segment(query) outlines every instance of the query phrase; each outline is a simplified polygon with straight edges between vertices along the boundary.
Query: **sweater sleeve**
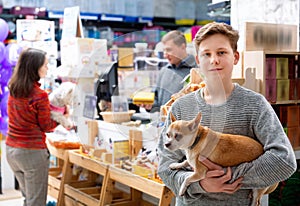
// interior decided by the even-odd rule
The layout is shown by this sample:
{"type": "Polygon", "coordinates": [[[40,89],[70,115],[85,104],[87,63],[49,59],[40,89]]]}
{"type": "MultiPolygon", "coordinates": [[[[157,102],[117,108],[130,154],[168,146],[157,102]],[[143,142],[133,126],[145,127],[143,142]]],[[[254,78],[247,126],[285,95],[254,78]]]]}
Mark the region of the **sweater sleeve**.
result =
{"type": "Polygon", "coordinates": [[[295,155],[292,147],[287,137],[275,112],[269,103],[262,97],[253,122],[255,123],[252,125],[256,138],[263,144],[264,150],[264,154],[257,159],[251,162],[241,164],[234,169],[233,180],[241,176],[244,176],[242,189],[258,188],[262,188],[284,180],[290,177],[295,171],[297,167],[295,155]]]}
{"type": "Polygon", "coordinates": [[[42,93],[41,96],[40,100],[38,101],[36,106],[37,108],[37,114],[38,124],[42,132],[51,132],[58,124],[57,122],[51,119],[50,110],[50,104],[47,93],[42,93]]]}

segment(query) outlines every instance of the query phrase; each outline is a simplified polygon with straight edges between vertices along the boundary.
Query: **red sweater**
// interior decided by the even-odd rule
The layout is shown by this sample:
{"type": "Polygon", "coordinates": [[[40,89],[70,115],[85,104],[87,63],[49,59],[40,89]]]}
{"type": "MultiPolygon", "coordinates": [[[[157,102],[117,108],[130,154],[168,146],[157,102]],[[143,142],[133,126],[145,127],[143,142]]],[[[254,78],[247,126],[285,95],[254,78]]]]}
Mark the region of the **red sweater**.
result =
{"type": "Polygon", "coordinates": [[[6,139],[6,144],[12,147],[34,149],[42,149],[46,148],[46,133],[51,131],[59,124],[50,118],[50,103],[48,98],[48,94],[44,90],[40,89],[40,84],[35,82],[32,92],[29,97],[25,98],[15,98],[9,95],[8,102],[8,135],[6,139]]]}

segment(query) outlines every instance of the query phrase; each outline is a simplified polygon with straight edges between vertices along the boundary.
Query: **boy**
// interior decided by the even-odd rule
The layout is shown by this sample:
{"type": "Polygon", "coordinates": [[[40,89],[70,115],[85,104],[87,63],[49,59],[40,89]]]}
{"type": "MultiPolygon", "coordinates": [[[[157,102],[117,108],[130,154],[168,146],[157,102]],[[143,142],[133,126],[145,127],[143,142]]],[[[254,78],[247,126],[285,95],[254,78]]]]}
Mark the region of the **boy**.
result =
{"type": "Polygon", "coordinates": [[[176,195],[176,205],[195,205],[199,206],[226,205],[250,205],[252,201],[252,189],[262,188],[284,180],[291,176],[295,171],[297,166],[293,149],[282,127],[280,122],[271,106],[263,96],[233,83],[231,78],[233,66],[237,64],[240,56],[237,50],[237,42],[239,38],[239,34],[230,26],[224,23],[217,23],[213,22],[206,25],[199,30],[195,37],[194,42],[197,54],[196,59],[200,72],[204,75],[205,87],[194,92],[186,95],[174,102],[171,108],[172,113],[175,115],[176,119],[191,120],[200,112],[202,113],[201,125],[206,126],[216,131],[226,133],[245,135],[253,138],[261,143],[264,148],[264,154],[252,162],[244,163],[234,167],[226,169],[212,163],[208,160],[202,160],[209,170],[204,179],[191,184],[183,196],[178,196],[179,189],[184,179],[191,171],[184,170],[173,170],[169,169],[169,164],[180,161],[186,156],[180,149],[172,153],[164,148],[165,136],[165,132],[170,123],[170,119],[169,115],[159,141],[158,148],[160,158],[158,172],[159,175],[163,181],[176,195]]]}

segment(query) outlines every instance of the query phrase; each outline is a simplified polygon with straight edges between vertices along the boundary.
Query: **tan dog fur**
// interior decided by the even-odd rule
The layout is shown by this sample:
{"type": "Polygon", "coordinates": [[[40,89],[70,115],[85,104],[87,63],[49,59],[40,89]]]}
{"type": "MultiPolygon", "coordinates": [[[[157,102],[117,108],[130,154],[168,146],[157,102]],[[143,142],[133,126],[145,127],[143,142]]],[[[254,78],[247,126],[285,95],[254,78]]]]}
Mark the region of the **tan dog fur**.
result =
{"type": "MultiPolygon", "coordinates": [[[[170,113],[172,122],[167,131],[168,140],[165,144],[166,148],[172,151],[179,149],[182,149],[186,151],[186,158],[188,159],[181,163],[174,163],[170,165],[170,169],[179,169],[183,167],[189,166],[193,167],[194,172],[191,176],[187,177],[180,188],[179,195],[183,195],[189,185],[204,178],[206,173],[207,169],[199,160],[199,155],[206,157],[213,162],[224,167],[235,166],[245,162],[249,162],[259,157],[263,152],[263,148],[261,144],[253,139],[246,136],[239,135],[225,134],[213,131],[210,129],[199,124],[201,119],[201,112],[191,121],[185,121],[181,120],[177,121],[173,114],[170,113]],[[200,135],[199,141],[195,144],[196,137],[200,135]]],[[[253,194],[254,198],[252,205],[260,206],[260,200],[263,194],[268,194],[275,190],[278,184],[263,189],[255,190],[253,194]]]]}

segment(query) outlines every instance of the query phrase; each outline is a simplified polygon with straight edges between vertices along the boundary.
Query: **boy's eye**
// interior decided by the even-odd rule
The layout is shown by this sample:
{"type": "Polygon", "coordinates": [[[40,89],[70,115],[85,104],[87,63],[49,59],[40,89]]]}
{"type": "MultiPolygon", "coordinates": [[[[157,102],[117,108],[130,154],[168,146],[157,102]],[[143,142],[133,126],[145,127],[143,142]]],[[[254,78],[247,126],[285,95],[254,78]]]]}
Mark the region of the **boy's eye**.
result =
{"type": "Polygon", "coordinates": [[[210,55],[210,53],[203,53],[202,56],[205,57],[209,57],[210,55]]]}

